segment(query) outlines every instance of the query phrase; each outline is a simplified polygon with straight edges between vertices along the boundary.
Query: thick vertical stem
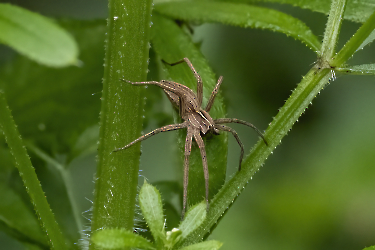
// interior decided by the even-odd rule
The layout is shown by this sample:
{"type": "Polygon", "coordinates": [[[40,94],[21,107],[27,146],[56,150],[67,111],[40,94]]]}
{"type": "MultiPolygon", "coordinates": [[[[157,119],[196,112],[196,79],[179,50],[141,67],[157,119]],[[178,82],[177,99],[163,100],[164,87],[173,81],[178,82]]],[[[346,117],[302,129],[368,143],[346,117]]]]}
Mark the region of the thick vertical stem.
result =
{"type": "Polygon", "coordinates": [[[129,149],[118,152],[112,152],[116,148],[122,147],[139,136],[142,128],[142,111],[143,102],[140,95],[141,89],[119,80],[124,79],[132,81],[146,81],[148,62],[149,36],[151,13],[151,0],[109,0],[109,7],[108,30],[106,41],[106,52],[104,68],[103,89],[100,127],[100,134],[98,152],[98,166],[96,178],[95,196],[92,223],[92,231],[103,228],[124,228],[132,231],[136,195],[140,152],[140,145],[135,145],[129,149]]]}

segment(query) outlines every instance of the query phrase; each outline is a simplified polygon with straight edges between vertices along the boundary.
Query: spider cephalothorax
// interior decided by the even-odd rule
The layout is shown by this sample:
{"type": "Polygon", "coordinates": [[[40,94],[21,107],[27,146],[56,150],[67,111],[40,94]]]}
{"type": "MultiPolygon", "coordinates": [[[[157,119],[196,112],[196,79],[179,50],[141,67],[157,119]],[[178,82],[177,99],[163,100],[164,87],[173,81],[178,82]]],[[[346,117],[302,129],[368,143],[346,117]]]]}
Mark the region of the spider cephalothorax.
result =
{"type": "Polygon", "coordinates": [[[191,152],[192,140],[194,138],[200,150],[203,165],[205,182],[205,198],[208,210],[209,204],[208,198],[209,192],[209,175],[205,147],[201,134],[205,134],[210,131],[218,134],[220,130],[232,133],[241,148],[241,153],[240,157],[239,170],[241,169],[241,164],[244,153],[243,145],[235,130],[221,124],[228,123],[239,123],[253,128],[263,139],[265,143],[267,143],[261,132],[251,123],[233,118],[221,118],[213,120],[209,113],[223,79],[222,75],[219,79],[210,97],[205,109],[201,109],[203,94],[203,86],[201,78],[194,68],[188,58],[184,59],[169,65],[173,66],[182,62],[186,62],[192,71],[197,81],[197,94],[187,87],[181,84],[172,81],[162,80],[159,82],[155,81],[141,82],[133,82],[126,80],[122,80],[131,84],[144,85],[156,85],[162,88],[172,103],[176,105],[179,109],[180,115],[184,123],[168,125],[154,130],[142,136],[123,147],[115,149],[114,151],[119,151],[127,148],[138,142],[146,139],[158,133],[185,128],[187,128],[187,134],[185,144],[184,177],[183,205],[182,218],[186,210],[187,202],[188,173],[189,171],[189,157],[191,152]]]}

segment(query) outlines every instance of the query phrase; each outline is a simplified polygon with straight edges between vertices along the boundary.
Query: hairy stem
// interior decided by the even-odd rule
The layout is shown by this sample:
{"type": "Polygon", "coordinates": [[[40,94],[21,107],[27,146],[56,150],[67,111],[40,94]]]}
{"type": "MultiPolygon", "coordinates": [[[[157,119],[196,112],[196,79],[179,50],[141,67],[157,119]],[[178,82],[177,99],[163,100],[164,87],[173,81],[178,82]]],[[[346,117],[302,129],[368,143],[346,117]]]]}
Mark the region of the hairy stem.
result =
{"type": "Polygon", "coordinates": [[[358,49],[366,38],[374,31],[375,27],[375,11],[368,19],[358,30],[345,45],[335,57],[331,63],[332,66],[340,66],[350,58],[358,49]]]}
{"type": "Polygon", "coordinates": [[[67,249],[64,238],[52,212],[37,176],[31,162],[18,130],[5,99],[4,94],[0,90],[0,128],[4,134],[10,150],[15,159],[15,162],[21,176],[24,184],[33,204],[34,208],[47,235],[51,249],[67,249]]]}
{"type": "Polygon", "coordinates": [[[204,224],[187,237],[180,245],[186,246],[200,241],[210,230],[217,222],[223,214],[246,185],[249,180],[259,169],[281,140],[289,131],[314,98],[329,81],[330,73],[329,69],[318,70],[313,67],[302,80],[269,126],[265,133],[265,137],[269,145],[267,147],[261,139],[258,142],[244,162],[242,170],[235,175],[231,180],[227,182],[214,198],[210,205],[210,210],[204,224]]]}
{"type": "Polygon", "coordinates": [[[75,222],[78,231],[82,236],[83,232],[83,227],[81,219],[81,214],[78,208],[78,205],[74,197],[74,191],[72,187],[72,182],[73,184],[72,178],[68,170],[65,166],[58,162],[41,149],[37,147],[33,144],[29,142],[25,142],[25,144],[29,150],[30,150],[39,157],[39,158],[44,160],[45,162],[50,164],[60,173],[64,186],[65,187],[70,204],[75,222]]]}
{"type": "Polygon", "coordinates": [[[104,71],[102,101],[98,155],[98,164],[92,225],[92,231],[104,228],[124,228],[132,231],[137,187],[139,160],[139,145],[135,145],[130,149],[118,152],[112,152],[116,148],[122,147],[139,136],[142,128],[142,122],[143,102],[140,95],[141,89],[122,82],[120,79],[125,79],[133,81],[146,81],[148,62],[149,36],[151,13],[151,0],[109,0],[109,7],[108,30],[106,41],[106,51],[104,71]]]}
{"type": "Polygon", "coordinates": [[[325,62],[327,62],[331,60],[335,52],[335,48],[337,43],[343,18],[343,14],[345,10],[347,0],[332,0],[331,7],[327,22],[320,54],[321,59],[325,62]]]}

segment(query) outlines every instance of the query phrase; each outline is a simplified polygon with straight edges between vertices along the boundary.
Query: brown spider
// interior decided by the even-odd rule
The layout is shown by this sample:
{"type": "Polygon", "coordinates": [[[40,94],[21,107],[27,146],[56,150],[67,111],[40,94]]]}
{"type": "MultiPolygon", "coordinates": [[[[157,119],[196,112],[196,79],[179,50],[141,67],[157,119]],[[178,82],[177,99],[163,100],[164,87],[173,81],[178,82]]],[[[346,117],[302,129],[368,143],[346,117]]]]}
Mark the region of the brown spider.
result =
{"type": "Polygon", "coordinates": [[[233,118],[221,118],[213,120],[208,113],[212,107],[213,103],[223,79],[221,75],[212,93],[205,109],[201,109],[203,93],[203,84],[200,76],[196,71],[188,58],[187,58],[171,64],[167,63],[171,66],[186,62],[197,80],[197,95],[189,88],[181,84],[168,80],[140,82],[133,82],[122,79],[124,81],[132,84],[143,85],[156,85],[162,88],[172,103],[179,107],[179,113],[184,122],[179,124],[168,125],[154,130],[142,136],[121,148],[116,148],[114,152],[122,150],[127,148],[138,142],[139,142],[159,133],[178,129],[187,128],[187,134],[185,144],[185,149],[183,195],[183,202],[182,219],[186,211],[187,201],[187,194],[189,167],[189,158],[191,151],[193,136],[200,150],[203,165],[205,182],[205,198],[208,210],[209,204],[208,198],[209,196],[209,175],[205,147],[201,134],[205,134],[210,131],[218,135],[220,130],[232,133],[241,148],[239,167],[239,172],[241,169],[241,165],[244,153],[243,145],[238,135],[234,129],[221,124],[226,123],[239,123],[253,128],[262,138],[267,146],[267,142],[261,132],[251,123],[233,118]]]}

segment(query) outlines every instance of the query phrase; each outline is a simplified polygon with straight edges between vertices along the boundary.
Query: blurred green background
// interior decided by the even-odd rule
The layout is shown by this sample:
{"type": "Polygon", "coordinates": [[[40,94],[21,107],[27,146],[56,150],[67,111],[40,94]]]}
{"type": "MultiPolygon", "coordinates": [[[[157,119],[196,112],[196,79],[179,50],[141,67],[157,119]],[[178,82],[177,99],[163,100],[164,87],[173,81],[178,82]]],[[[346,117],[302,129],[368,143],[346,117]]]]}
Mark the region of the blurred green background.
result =
{"type": "MultiPolygon", "coordinates": [[[[248,184],[231,208],[220,222],[210,238],[224,242],[223,249],[362,249],[366,246],[375,245],[375,84],[373,76],[336,75],[338,79],[327,86],[308,108],[263,167],[248,184]]],[[[65,161],[64,146],[53,146],[64,141],[66,148],[84,132],[97,131],[99,112],[103,56],[104,22],[98,21],[102,26],[94,25],[84,34],[77,31],[76,37],[80,37],[82,68],[56,69],[45,75],[43,67],[27,61],[5,47],[1,47],[0,88],[5,88],[9,104],[19,125],[24,139],[35,140],[36,145],[65,161]],[[48,133],[49,125],[31,108],[25,109],[17,99],[23,87],[16,84],[29,77],[34,85],[27,87],[33,90],[40,76],[57,85],[55,95],[49,98],[48,104],[71,102],[91,112],[83,125],[71,120],[70,108],[51,114],[60,124],[52,124],[57,134],[48,133]],[[70,93],[76,86],[63,87],[65,78],[74,78],[82,83],[78,93],[70,93]],[[39,145],[34,132],[39,131],[37,136],[52,144],[39,145]],[[64,130],[67,126],[80,127],[73,136],[68,129],[64,130]],[[63,100],[56,98],[63,92],[70,98],[63,100]],[[27,128],[29,117],[35,124],[35,128],[27,128]],[[31,67],[33,75],[29,75],[31,67]]],[[[296,85],[312,66],[316,58],[315,53],[299,42],[282,34],[259,30],[245,29],[214,24],[194,25],[194,40],[198,43],[218,77],[224,75],[221,91],[226,100],[228,116],[252,122],[261,130],[265,130],[296,85]]],[[[151,182],[166,180],[182,180],[182,166],[177,166],[175,133],[170,132],[151,138],[142,144],[140,183],[145,177],[151,182]]],[[[51,17],[86,20],[107,18],[107,4],[105,0],[46,1],[14,1],[13,3],[51,17]]],[[[84,225],[89,226],[89,222],[95,169],[95,151],[72,161],[69,165],[76,201],[81,212],[87,211],[82,218],[84,225]]],[[[154,96],[149,94],[146,104],[144,132],[149,131],[171,121],[172,107],[160,91],[154,96]]],[[[326,15],[288,6],[266,5],[290,14],[302,20],[320,37],[324,33],[326,15]]],[[[36,168],[46,192],[56,192],[58,177],[48,166],[36,168]]],[[[229,136],[228,179],[237,169],[239,148],[235,140],[229,136]]],[[[350,64],[375,63],[375,46],[369,45],[350,60],[350,64]]],[[[239,133],[247,153],[258,138],[255,132],[240,125],[232,125],[239,133]]],[[[360,25],[352,22],[344,21],[338,47],[342,46],[360,25]]],[[[0,239],[3,249],[21,249],[25,247],[4,233],[0,233],[0,239]]],[[[58,196],[51,203],[52,208],[60,219],[69,217],[58,196]]],[[[33,93],[25,92],[24,98],[31,94],[41,106],[46,104],[33,93]]],[[[67,220],[63,226],[68,231],[75,227],[67,220]]],[[[34,165],[44,166],[43,162],[35,158],[34,165]]],[[[66,21],[64,26],[74,31],[71,24],[66,21]]],[[[19,181],[13,170],[12,178],[19,181]]],[[[23,185],[13,188],[20,191],[23,185]]],[[[2,147],[6,144],[1,136],[2,147]]],[[[78,109],[76,116],[82,115],[78,109]]]]}

